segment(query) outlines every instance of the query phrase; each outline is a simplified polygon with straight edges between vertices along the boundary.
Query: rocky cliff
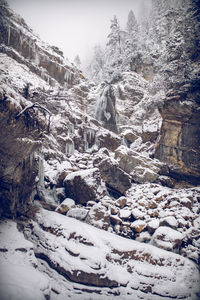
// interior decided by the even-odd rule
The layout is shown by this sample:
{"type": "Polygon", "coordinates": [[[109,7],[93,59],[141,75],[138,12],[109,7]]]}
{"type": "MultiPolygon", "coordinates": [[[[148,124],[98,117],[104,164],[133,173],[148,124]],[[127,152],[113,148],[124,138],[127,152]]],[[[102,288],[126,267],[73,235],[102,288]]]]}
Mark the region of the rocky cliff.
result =
{"type": "Polygon", "coordinates": [[[5,299],[113,299],[116,295],[121,299],[167,299],[199,299],[199,248],[200,234],[199,143],[199,98],[197,40],[198,10],[190,0],[182,9],[171,0],[169,6],[163,1],[153,1],[157,11],[150,31],[155,42],[143,55],[151,56],[150,65],[145,62],[142,70],[142,60],[138,60],[133,71],[121,72],[108,83],[95,84],[82,77],[82,73],[69,63],[65,64],[61,51],[54,47],[46,46],[31,30],[21,18],[14,13],[2,1],[0,13],[0,75],[1,79],[0,92],[0,201],[1,205],[0,234],[0,263],[4,276],[0,276],[0,295],[5,299]],[[175,35],[184,17],[192,33],[182,31],[180,48],[173,39],[175,35]],[[165,16],[163,25],[173,24],[168,39],[160,33],[157,24],[165,16]],[[153,55],[156,44],[160,46],[157,56],[153,55]],[[157,28],[157,37],[153,36],[152,28],[157,28]],[[173,21],[174,15],[178,16],[176,25],[173,21]],[[163,44],[171,46],[163,51],[163,44]],[[160,44],[162,37],[165,42],[160,44]]]}
{"type": "Polygon", "coordinates": [[[27,25],[23,19],[19,16],[17,16],[5,5],[1,5],[0,20],[0,39],[1,47],[0,49],[1,53],[5,53],[9,56],[13,58],[20,63],[26,65],[31,71],[35,73],[41,77],[51,85],[53,85],[57,82],[64,86],[68,87],[72,87],[74,84],[79,82],[79,76],[81,76],[80,72],[71,64],[64,59],[63,54],[57,47],[47,45],[39,39],[27,25]]]}

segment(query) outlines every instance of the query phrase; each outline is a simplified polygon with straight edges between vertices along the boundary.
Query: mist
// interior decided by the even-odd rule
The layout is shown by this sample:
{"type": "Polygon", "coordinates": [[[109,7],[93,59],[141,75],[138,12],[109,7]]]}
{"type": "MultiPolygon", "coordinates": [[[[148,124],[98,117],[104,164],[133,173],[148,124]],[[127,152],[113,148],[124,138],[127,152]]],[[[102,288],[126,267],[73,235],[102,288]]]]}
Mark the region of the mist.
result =
{"type": "Polygon", "coordinates": [[[110,21],[115,14],[118,18],[119,22],[122,29],[125,28],[128,14],[131,9],[134,11],[135,15],[138,20],[149,12],[151,4],[151,0],[103,0],[99,1],[93,0],[30,0],[6,0],[12,9],[23,17],[28,25],[39,35],[42,40],[58,47],[63,51],[65,57],[72,61],[78,53],[83,65],[89,57],[91,57],[94,45],[98,43],[102,45],[106,43],[107,36],[110,31],[110,21]]]}

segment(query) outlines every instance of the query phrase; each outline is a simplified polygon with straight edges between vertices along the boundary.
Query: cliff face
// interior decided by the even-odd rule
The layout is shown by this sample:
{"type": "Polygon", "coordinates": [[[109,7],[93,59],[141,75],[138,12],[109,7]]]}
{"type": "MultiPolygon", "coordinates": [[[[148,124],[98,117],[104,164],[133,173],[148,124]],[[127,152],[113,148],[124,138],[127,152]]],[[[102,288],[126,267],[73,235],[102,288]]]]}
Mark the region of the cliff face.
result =
{"type": "Polygon", "coordinates": [[[186,178],[190,181],[198,183],[200,175],[200,147],[199,143],[200,139],[200,134],[199,130],[200,122],[200,116],[199,103],[193,100],[199,95],[199,91],[195,90],[192,92],[193,86],[185,86],[187,95],[186,98],[182,98],[177,94],[177,90],[169,92],[164,104],[160,110],[163,119],[163,123],[161,129],[161,136],[158,144],[156,148],[155,156],[159,159],[168,163],[170,166],[172,176],[186,178]]]}
{"type": "MultiPolygon", "coordinates": [[[[182,15],[176,11],[177,21],[176,27],[173,27],[169,33],[170,38],[167,45],[164,58],[165,66],[161,71],[165,83],[164,84],[166,95],[163,105],[160,106],[160,110],[163,120],[161,131],[161,137],[156,149],[155,156],[159,159],[167,162],[170,166],[173,176],[180,177],[182,176],[194,182],[199,182],[200,172],[200,142],[199,128],[200,112],[199,107],[200,103],[199,99],[200,93],[200,80],[199,65],[200,61],[199,54],[199,44],[200,40],[199,33],[200,15],[198,1],[188,1],[183,10],[182,15]],[[184,15],[184,24],[183,22],[184,15]]],[[[172,20],[172,12],[171,17],[172,20]]]]}
{"type": "Polygon", "coordinates": [[[46,129],[45,121],[37,112],[32,109],[25,111],[21,116],[17,117],[17,116],[22,110],[22,108],[28,106],[29,103],[27,102],[13,91],[2,87],[0,91],[0,125],[1,129],[0,134],[0,147],[1,151],[0,158],[1,165],[0,166],[0,192],[1,212],[3,211],[4,215],[16,215],[21,208],[25,209],[29,202],[31,195],[36,187],[37,182],[35,180],[38,173],[38,166],[39,162],[36,158],[36,153],[41,147],[41,132],[46,129]]]}
{"type": "Polygon", "coordinates": [[[35,73],[41,77],[51,85],[53,85],[57,82],[67,88],[71,87],[79,82],[80,77],[80,72],[73,65],[68,62],[64,60],[63,54],[57,47],[45,45],[33,32],[26,24],[23,19],[19,16],[15,15],[6,5],[1,5],[0,16],[0,52],[5,53],[19,62],[28,66],[31,71],[35,73]]]}

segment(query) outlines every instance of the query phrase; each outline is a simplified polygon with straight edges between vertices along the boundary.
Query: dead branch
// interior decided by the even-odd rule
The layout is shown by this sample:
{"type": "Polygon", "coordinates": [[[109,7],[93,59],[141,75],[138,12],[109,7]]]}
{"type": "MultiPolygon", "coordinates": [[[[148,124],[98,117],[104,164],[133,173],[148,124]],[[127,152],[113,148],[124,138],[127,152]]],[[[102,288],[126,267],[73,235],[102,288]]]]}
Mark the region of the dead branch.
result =
{"type": "Polygon", "coordinates": [[[16,119],[19,119],[21,115],[23,115],[26,111],[30,109],[37,108],[46,112],[49,114],[49,117],[47,130],[49,133],[50,128],[50,124],[51,112],[49,110],[42,106],[38,103],[37,102],[35,103],[30,105],[24,108],[21,112],[16,115],[16,119]]]}

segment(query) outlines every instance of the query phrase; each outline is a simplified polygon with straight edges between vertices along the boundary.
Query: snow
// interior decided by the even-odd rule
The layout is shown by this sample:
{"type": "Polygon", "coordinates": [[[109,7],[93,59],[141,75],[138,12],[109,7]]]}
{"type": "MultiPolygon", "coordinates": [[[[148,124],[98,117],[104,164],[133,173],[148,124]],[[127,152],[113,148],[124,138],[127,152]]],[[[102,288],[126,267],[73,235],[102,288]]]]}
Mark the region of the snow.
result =
{"type": "MultiPolygon", "coordinates": [[[[52,212],[42,210],[37,216],[37,222],[45,228],[52,228],[54,232],[60,231],[57,237],[53,234],[43,230],[34,222],[33,227],[33,235],[43,236],[43,242],[37,245],[39,251],[43,252],[56,264],[72,274],[77,270],[81,273],[89,273],[96,277],[106,278],[117,281],[119,285],[121,293],[125,292],[125,296],[121,299],[129,299],[128,293],[137,299],[142,290],[143,284],[152,286],[152,294],[147,295],[143,293],[143,299],[157,299],[155,295],[158,295],[190,299],[195,299],[195,294],[198,290],[199,278],[198,270],[195,264],[191,261],[174,253],[169,252],[150,245],[123,238],[108,232],[98,229],[80,221],[52,212]],[[41,245],[45,242],[48,251],[41,245]],[[126,285],[126,292],[121,286],[126,285]],[[123,259],[127,255],[128,259],[123,259]],[[131,272],[127,271],[131,268],[131,272]],[[139,289],[136,292],[135,288],[139,289]]],[[[172,232],[176,239],[175,233],[172,232]]],[[[103,298],[106,298],[105,293],[103,298]]]]}
{"type": "Polygon", "coordinates": [[[67,211],[67,216],[70,217],[74,218],[78,220],[84,220],[86,217],[88,213],[88,210],[83,208],[70,208],[68,212],[67,211]]]}
{"type": "Polygon", "coordinates": [[[130,218],[131,214],[131,211],[127,209],[122,209],[121,211],[120,209],[119,216],[119,217],[123,219],[127,219],[130,218]]]}
{"type": "Polygon", "coordinates": [[[37,299],[40,300],[44,300],[47,298],[44,296],[48,296],[50,292],[50,288],[48,284],[48,279],[44,277],[41,273],[31,267],[10,263],[6,263],[4,264],[0,264],[0,268],[3,275],[0,279],[0,294],[3,300],[8,300],[12,299],[17,300],[33,300],[37,299]]]}
{"type": "Polygon", "coordinates": [[[17,225],[14,221],[10,220],[6,220],[0,222],[0,267],[1,271],[0,282],[0,291],[1,299],[6,300],[34,300],[36,299],[41,300],[45,300],[50,294],[50,287],[49,283],[48,278],[41,273],[36,269],[37,265],[37,260],[34,254],[33,249],[33,244],[29,241],[25,239],[23,234],[17,230],[17,225]]]}

